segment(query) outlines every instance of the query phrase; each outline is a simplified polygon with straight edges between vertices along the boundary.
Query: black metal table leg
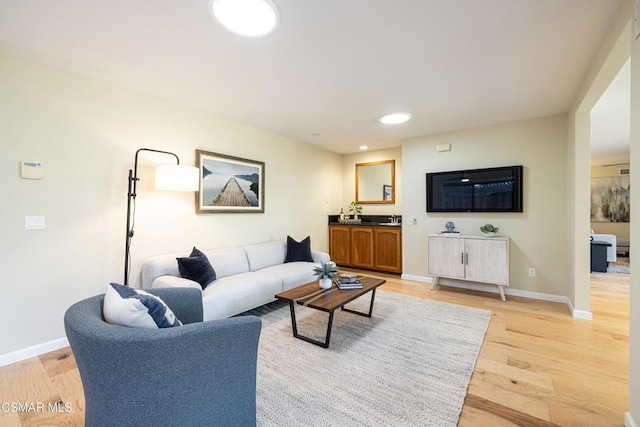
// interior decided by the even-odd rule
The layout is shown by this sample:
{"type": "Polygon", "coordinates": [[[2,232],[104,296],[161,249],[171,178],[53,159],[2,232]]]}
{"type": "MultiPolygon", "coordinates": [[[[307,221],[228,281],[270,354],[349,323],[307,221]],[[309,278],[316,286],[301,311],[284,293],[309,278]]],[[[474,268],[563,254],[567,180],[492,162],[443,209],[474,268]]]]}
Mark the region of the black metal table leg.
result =
{"type": "MultiPolygon", "coordinates": [[[[324,342],[302,335],[298,333],[296,316],[295,313],[295,302],[291,301],[289,303],[291,315],[292,327],[294,337],[325,348],[329,347],[334,314],[334,310],[329,311],[329,315],[325,339],[324,342]]],[[[371,299],[368,313],[357,311],[340,306],[341,310],[351,313],[366,317],[372,317],[374,302],[375,301],[376,287],[371,292],[371,299]]]]}
{"type": "Polygon", "coordinates": [[[343,306],[340,308],[344,311],[355,314],[367,317],[372,317],[373,307],[375,298],[376,288],[375,288],[370,292],[372,292],[370,305],[368,314],[366,313],[346,308],[343,306]]]}
{"type": "Polygon", "coordinates": [[[290,308],[292,324],[293,334],[294,337],[305,341],[325,348],[329,347],[332,325],[333,321],[334,311],[330,311],[329,314],[327,329],[325,338],[324,342],[316,340],[306,336],[299,334],[297,330],[297,324],[296,320],[294,303],[290,301],[290,308]]]}
{"type": "Polygon", "coordinates": [[[295,313],[294,303],[292,302],[289,303],[290,309],[291,317],[293,333],[294,337],[298,336],[297,335],[297,323],[295,313]]]}

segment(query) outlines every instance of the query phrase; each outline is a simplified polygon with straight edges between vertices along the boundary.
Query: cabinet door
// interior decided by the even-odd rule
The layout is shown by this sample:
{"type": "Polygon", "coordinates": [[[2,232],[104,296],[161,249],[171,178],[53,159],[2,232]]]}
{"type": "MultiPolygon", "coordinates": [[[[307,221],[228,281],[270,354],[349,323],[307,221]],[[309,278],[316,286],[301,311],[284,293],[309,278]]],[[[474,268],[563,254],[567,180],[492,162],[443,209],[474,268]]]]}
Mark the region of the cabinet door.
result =
{"type": "Polygon", "coordinates": [[[478,239],[465,239],[466,263],[466,278],[469,280],[497,284],[508,284],[509,278],[508,255],[508,241],[504,240],[478,239]]]}
{"type": "Polygon", "coordinates": [[[375,269],[380,270],[396,272],[402,272],[402,266],[401,228],[386,228],[378,227],[374,229],[375,237],[375,269]]]}
{"type": "Polygon", "coordinates": [[[352,244],[351,251],[351,265],[363,268],[374,268],[374,254],[373,247],[374,239],[373,228],[369,227],[353,227],[351,231],[352,244]]]}
{"type": "Polygon", "coordinates": [[[350,227],[346,226],[329,226],[329,245],[330,259],[338,265],[350,265],[351,242],[350,227]]]}
{"type": "Polygon", "coordinates": [[[439,276],[457,278],[465,278],[465,270],[463,261],[464,247],[464,238],[448,237],[428,236],[428,274],[432,276],[439,276]]]}

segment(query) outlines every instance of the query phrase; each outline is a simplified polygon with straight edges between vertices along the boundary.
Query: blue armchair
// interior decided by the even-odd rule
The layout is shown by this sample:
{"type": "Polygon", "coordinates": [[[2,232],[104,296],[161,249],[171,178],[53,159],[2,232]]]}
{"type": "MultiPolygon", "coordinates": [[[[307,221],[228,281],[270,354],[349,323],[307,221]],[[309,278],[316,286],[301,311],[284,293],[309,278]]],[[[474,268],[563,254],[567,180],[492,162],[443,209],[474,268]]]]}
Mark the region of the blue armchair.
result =
{"type": "Polygon", "coordinates": [[[83,300],[69,307],[64,317],[65,329],[81,376],[86,403],[85,426],[256,426],[256,381],[257,353],[261,322],[255,315],[203,322],[201,290],[172,288],[149,291],[163,299],[184,325],[179,327],[154,330],[122,327],[105,323],[102,314],[103,294],[83,300]]]}

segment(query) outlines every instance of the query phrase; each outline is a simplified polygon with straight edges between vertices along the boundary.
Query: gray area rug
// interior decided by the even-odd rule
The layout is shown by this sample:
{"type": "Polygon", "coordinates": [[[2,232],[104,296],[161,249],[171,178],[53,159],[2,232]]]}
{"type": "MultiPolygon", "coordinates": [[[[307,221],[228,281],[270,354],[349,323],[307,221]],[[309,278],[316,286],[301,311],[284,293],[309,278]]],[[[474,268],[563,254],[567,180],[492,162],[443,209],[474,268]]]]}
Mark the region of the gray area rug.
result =
{"type": "MultiPolygon", "coordinates": [[[[325,349],[292,337],[289,305],[276,302],[250,312],[262,318],[263,324],[258,357],[257,398],[257,426],[456,426],[472,372],[491,317],[491,311],[444,303],[382,291],[376,293],[373,317],[368,318],[337,310],[334,319],[330,347],[325,349]]],[[[298,332],[323,341],[329,314],[297,305],[298,332]]],[[[369,293],[346,307],[367,312],[370,298],[369,293]]]]}
{"type": "Polygon", "coordinates": [[[612,273],[630,274],[630,267],[629,258],[623,257],[618,256],[616,263],[609,263],[607,267],[607,272],[612,273]]]}

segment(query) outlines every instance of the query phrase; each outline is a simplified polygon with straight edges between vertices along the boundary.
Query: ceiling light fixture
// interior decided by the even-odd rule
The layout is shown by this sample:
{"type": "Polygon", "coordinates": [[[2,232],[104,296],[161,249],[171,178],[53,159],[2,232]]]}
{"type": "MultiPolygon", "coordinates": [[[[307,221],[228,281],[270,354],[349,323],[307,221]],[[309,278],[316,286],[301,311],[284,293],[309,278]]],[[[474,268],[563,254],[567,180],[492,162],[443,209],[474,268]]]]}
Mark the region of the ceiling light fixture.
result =
{"type": "Polygon", "coordinates": [[[279,12],[275,5],[269,0],[210,0],[209,5],[210,14],[223,26],[227,29],[237,34],[250,37],[261,37],[265,36],[275,29],[279,22],[279,12]]]}
{"type": "Polygon", "coordinates": [[[381,123],[386,124],[400,124],[408,121],[412,116],[408,113],[401,112],[397,113],[392,113],[384,115],[379,119],[381,123]]]}
{"type": "Polygon", "coordinates": [[[368,148],[368,146],[364,145],[363,145],[359,147],[361,151],[362,150],[367,150],[368,148]]]}

